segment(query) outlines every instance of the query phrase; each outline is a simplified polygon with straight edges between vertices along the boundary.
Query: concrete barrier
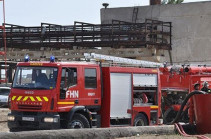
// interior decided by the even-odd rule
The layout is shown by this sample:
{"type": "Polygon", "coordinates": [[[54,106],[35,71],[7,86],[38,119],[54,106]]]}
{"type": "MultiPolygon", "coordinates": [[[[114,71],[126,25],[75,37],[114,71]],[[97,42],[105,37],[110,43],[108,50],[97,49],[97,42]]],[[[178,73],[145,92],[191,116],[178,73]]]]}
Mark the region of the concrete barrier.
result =
{"type": "Polygon", "coordinates": [[[20,139],[18,138],[25,139],[62,139],[81,138],[85,139],[102,138],[100,139],[108,138],[127,137],[136,136],[138,133],[139,135],[146,134],[157,134],[161,135],[164,134],[166,135],[175,134],[175,129],[173,125],[167,125],[163,126],[150,126],[142,127],[144,126],[138,127],[123,127],[103,128],[83,129],[70,129],[50,130],[45,130],[33,131],[13,132],[8,133],[4,132],[0,132],[0,139],[20,139]]]}

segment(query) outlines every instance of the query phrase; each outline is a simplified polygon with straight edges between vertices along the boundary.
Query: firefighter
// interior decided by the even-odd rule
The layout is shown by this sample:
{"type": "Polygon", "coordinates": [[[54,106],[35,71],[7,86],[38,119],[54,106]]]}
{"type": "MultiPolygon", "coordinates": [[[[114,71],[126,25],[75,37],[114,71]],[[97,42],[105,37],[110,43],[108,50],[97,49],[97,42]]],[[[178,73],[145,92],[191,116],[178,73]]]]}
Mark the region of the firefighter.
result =
{"type": "Polygon", "coordinates": [[[207,81],[206,80],[203,84],[203,88],[200,90],[208,93],[211,93],[211,91],[208,87],[209,85],[207,81]]]}
{"type": "Polygon", "coordinates": [[[199,90],[200,84],[198,82],[194,84],[194,90],[199,90]]]}

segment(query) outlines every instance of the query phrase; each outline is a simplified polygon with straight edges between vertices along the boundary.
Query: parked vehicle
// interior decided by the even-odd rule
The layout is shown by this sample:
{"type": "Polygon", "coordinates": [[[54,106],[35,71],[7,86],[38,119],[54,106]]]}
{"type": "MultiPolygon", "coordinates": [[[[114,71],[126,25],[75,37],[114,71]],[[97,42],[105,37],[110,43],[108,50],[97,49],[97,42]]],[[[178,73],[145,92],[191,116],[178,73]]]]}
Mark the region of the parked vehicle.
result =
{"type": "MultiPolygon", "coordinates": [[[[169,66],[171,67],[160,68],[161,89],[162,95],[162,107],[163,117],[164,123],[170,123],[175,118],[177,113],[180,109],[181,105],[183,101],[189,93],[195,90],[200,90],[205,91],[202,89],[203,87],[204,82],[211,85],[211,67],[197,66],[189,66],[185,67],[179,66],[169,66]]],[[[194,119],[193,101],[191,98],[190,100],[185,107],[183,111],[183,115],[180,119],[181,122],[184,122],[189,123],[187,122],[193,123],[194,119]]]]}
{"type": "Polygon", "coordinates": [[[63,128],[87,128],[96,127],[127,126],[134,126],[157,125],[159,122],[160,113],[161,97],[159,70],[155,68],[114,67],[103,67],[96,63],[84,62],[24,62],[18,63],[10,95],[11,113],[8,114],[8,126],[11,131],[23,128],[48,129],[63,128]]]}
{"type": "MultiPolygon", "coordinates": [[[[8,126],[11,131],[24,128],[33,129],[46,129],[69,128],[84,128],[101,127],[124,126],[139,126],[156,125],[160,124],[159,118],[163,118],[166,123],[170,122],[175,118],[177,113],[181,107],[182,101],[190,95],[192,91],[202,88],[202,82],[211,83],[211,68],[205,67],[181,67],[176,70],[170,67],[154,68],[160,64],[145,61],[140,63],[152,68],[134,67],[120,67],[118,63],[117,65],[104,67],[100,64],[89,62],[55,62],[51,58],[51,62],[29,62],[28,60],[18,63],[11,90],[9,97],[9,102],[11,111],[8,115],[8,126]],[[195,87],[195,84],[199,84],[199,87],[195,87]]],[[[182,115],[187,117],[181,120],[194,124],[194,110],[193,101],[191,98],[186,105],[182,115]]],[[[106,57],[110,60],[115,57],[106,57]]],[[[125,61],[130,62],[138,63],[137,61],[125,61]]],[[[121,61],[125,60],[117,58],[121,61]]]]}
{"type": "Polygon", "coordinates": [[[0,107],[8,107],[8,98],[10,91],[11,88],[9,87],[0,87],[0,107]]]}

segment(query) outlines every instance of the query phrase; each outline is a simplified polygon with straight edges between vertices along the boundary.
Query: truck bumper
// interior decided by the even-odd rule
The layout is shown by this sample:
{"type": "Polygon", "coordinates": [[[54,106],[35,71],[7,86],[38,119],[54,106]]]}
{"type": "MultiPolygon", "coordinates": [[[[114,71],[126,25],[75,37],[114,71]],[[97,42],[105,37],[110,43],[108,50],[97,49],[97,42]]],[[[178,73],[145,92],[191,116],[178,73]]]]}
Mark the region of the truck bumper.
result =
{"type": "Polygon", "coordinates": [[[8,114],[8,117],[14,117],[14,120],[8,119],[8,128],[11,129],[56,129],[60,128],[60,117],[58,113],[42,113],[36,112],[38,113],[31,112],[33,113],[19,112],[12,112],[8,114]],[[47,118],[48,120],[48,121],[46,121],[43,119],[47,118]],[[53,119],[53,121],[49,121],[49,120],[49,119],[53,119]]]}

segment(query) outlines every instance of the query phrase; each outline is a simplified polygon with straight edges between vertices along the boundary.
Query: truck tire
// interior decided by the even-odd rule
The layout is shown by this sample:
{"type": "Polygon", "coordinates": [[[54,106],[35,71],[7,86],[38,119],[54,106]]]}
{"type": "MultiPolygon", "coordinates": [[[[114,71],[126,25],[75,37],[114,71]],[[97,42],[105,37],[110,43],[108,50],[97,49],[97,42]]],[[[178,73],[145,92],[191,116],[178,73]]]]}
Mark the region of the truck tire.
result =
{"type": "Polygon", "coordinates": [[[90,128],[90,126],[89,122],[85,116],[79,113],[75,113],[73,117],[68,123],[67,128],[71,129],[84,128],[90,128]]]}
{"type": "Polygon", "coordinates": [[[177,112],[176,110],[175,112],[173,107],[168,108],[164,113],[163,118],[163,123],[166,124],[171,123],[173,121],[177,114],[177,112]]]}
{"type": "Polygon", "coordinates": [[[147,126],[148,124],[147,119],[144,114],[140,113],[136,116],[136,117],[134,121],[134,126],[147,126]]]}

